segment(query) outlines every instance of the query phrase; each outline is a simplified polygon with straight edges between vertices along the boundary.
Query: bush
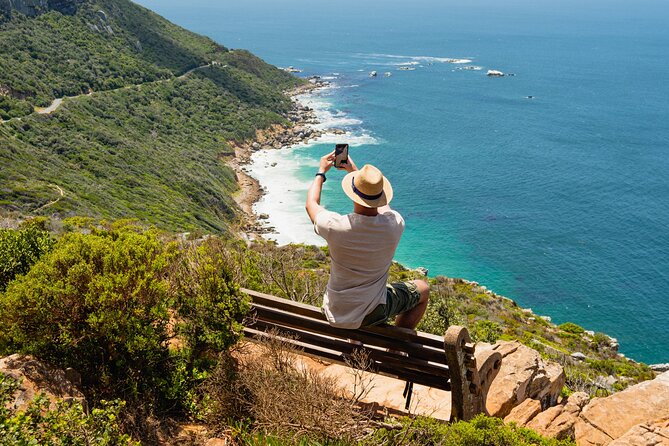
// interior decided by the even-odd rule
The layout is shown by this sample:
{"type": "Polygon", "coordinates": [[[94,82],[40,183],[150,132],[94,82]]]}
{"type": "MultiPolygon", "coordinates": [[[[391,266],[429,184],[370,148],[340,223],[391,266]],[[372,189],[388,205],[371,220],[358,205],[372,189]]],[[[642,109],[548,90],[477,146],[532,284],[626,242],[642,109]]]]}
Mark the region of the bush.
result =
{"type": "MultiPolygon", "coordinates": [[[[247,444],[321,444],[329,444],[333,441],[355,444],[355,440],[363,438],[370,416],[357,408],[357,399],[369,392],[371,383],[356,371],[357,394],[351,400],[341,398],[341,390],[338,386],[335,378],[322,375],[306,367],[298,365],[295,351],[286,343],[275,339],[267,342],[262,349],[249,348],[232,355],[225,355],[204,385],[204,391],[207,396],[208,424],[214,432],[228,432],[230,420],[244,420],[248,423],[237,435],[247,444]],[[291,440],[267,443],[259,441],[268,436],[291,440]]],[[[364,359],[359,358],[355,365],[364,367],[364,359]]]]}
{"type": "Polygon", "coordinates": [[[411,446],[416,445],[466,446],[505,446],[509,445],[520,446],[566,446],[575,444],[569,440],[559,440],[544,438],[529,429],[517,427],[513,424],[505,425],[502,419],[490,417],[481,414],[468,422],[461,421],[451,424],[445,424],[430,418],[418,417],[413,419],[407,418],[402,419],[402,429],[396,430],[379,429],[365,444],[378,444],[411,446]]]}
{"type": "Polygon", "coordinates": [[[187,245],[181,249],[176,243],[166,240],[156,229],[144,230],[125,221],[104,229],[92,229],[92,234],[68,233],[25,275],[12,282],[0,300],[0,355],[21,352],[34,355],[62,368],[73,367],[82,374],[84,389],[93,403],[102,399],[122,398],[132,404],[139,403],[150,412],[154,407],[196,413],[196,387],[205,377],[220,352],[236,342],[241,332],[240,320],[249,308],[246,300],[242,298],[226,262],[224,245],[212,239],[199,246],[187,245]]]}
{"type": "Polygon", "coordinates": [[[74,367],[83,375],[85,387],[96,389],[96,398],[121,395],[123,399],[132,399],[159,386],[156,378],[162,375],[166,359],[166,326],[169,318],[168,307],[167,269],[175,246],[163,245],[155,231],[142,232],[133,226],[86,235],[75,233],[66,234],[51,251],[26,274],[10,285],[0,303],[0,347],[5,353],[22,352],[34,355],[62,367],[74,367]]]}
{"type": "Polygon", "coordinates": [[[40,221],[35,220],[27,223],[19,230],[7,229],[0,229],[0,292],[5,290],[9,282],[13,280],[16,276],[27,273],[33,264],[37,262],[42,255],[49,251],[52,247],[54,242],[47,231],[44,230],[40,221]]]}
{"type": "Polygon", "coordinates": [[[475,323],[472,327],[470,332],[472,339],[476,342],[482,342],[495,343],[499,338],[502,334],[502,330],[500,326],[496,323],[488,320],[480,320],[475,323]]]}
{"type": "Polygon", "coordinates": [[[13,394],[19,386],[15,380],[0,373],[0,445],[60,445],[83,446],[96,445],[103,446],[140,445],[131,440],[129,436],[122,434],[118,422],[119,414],[123,407],[123,402],[103,402],[101,408],[93,409],[90,414],[86,414],[81,404],[77,402],[67,403],[60,401],[54,410],[50,410],[48,400],[42,395],[35,398],[24,412],[5,407],[7,403],[13,400],[13,394]]]}
{"type": "Polygon", "coordinates": [[[585,332],[584,328],[576,324],[569,322],[567,322],[560,325],[559,326],[560,329],[568,333],[577,334],[581,334],[585,332]]]}

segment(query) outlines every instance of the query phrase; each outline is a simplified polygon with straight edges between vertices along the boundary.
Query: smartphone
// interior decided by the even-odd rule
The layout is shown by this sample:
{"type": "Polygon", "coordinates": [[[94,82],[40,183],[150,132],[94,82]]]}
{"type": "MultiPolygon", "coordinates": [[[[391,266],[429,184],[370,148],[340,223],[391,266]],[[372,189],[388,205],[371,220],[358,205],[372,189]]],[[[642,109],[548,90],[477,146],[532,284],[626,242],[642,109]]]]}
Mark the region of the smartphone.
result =
{"type": "Polygon", "coordinates": [[[342,165],[348,164],[348,154],[349,144],[336,144],[335,150],[335,154],[334,167],[337,168],[343,167],[342,165]]]}

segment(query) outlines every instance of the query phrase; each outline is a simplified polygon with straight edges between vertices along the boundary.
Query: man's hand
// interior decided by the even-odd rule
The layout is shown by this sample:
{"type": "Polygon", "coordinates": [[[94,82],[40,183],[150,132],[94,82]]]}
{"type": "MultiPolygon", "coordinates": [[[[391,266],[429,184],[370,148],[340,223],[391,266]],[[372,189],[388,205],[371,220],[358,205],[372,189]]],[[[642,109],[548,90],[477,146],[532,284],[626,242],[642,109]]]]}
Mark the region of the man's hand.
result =
{"type": "Polygon", "coordinates": [[[333,165],[333,164],[335,157],[335,152],[333,151],[323,156],[320,160],[319,172],[325,173],[330,170],[330,169],[333,165]]]}
{"type": "Polygon", "coordinates": [[[349,154],[348,158],[347,163],[343,163],[338,169],[340,170],[344,170],[350,173],[350,172],[357,171],[358,169],[351,157],[349,154]]]}

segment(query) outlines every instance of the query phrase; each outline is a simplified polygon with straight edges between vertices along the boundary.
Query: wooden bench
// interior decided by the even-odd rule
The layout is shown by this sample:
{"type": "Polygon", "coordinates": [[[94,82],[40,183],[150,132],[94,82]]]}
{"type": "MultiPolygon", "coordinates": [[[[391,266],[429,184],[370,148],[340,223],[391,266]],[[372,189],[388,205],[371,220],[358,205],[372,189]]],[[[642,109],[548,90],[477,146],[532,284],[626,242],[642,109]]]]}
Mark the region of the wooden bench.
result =
{"type": "Polygon", "coordinates": [[[406,396],[410,398],[412,383],[419,384],[451,392],[451,420],[468,420],[480,413],[486,413],[486,396],[490,385],[500,369],[502,359],[500,353],[486,350],[477,353],[466,328],[458,326],[449,327],[443,338],[430,334],[386,325],[356,329],[343,329],[330,326],[319,308],[246,289],[241,289],[252,298],[252,313],[245,323],[244,334],[248,339],[261,341],[276,332],[285,335],[285,339],[307,355],[336,363],[349,365],[351,356],[356,349],[362,349],[369,359],[370,364],[369,371],[407,381],[406,396]],[[348,340],[358,341],[362,345],[357,345],[348,340]]]}

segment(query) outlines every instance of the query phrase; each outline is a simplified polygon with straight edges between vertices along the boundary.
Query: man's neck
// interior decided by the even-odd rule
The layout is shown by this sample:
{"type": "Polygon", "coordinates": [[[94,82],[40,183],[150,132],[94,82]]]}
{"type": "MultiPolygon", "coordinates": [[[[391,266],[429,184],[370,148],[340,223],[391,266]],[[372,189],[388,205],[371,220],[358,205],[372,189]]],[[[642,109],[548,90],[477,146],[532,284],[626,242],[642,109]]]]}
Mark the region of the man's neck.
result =
{"type": "Polygon", "coordinates": [[[354,203],[354,213],[367,216],[374,216],[378,215],[378,208],[368,208],[360,205],[356,203],[354,203]]]}

